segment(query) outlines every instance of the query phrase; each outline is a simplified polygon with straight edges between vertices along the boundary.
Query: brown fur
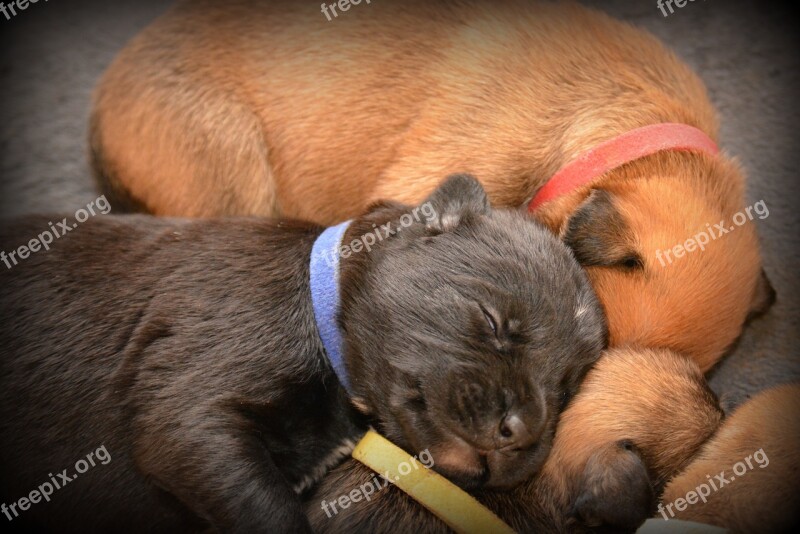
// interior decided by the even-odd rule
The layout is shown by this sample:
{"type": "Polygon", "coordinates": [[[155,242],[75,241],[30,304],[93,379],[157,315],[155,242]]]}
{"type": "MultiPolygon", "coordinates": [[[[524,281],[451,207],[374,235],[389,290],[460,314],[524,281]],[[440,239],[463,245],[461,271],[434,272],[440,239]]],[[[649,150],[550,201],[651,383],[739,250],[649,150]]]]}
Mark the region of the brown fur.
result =
{"type": "MultiPolygon", "coordinates": [[[[573,532],[604,525],[633,531],[652,511],[652,495],[657,493],[666,480],[683,469],[708,437],[716,431],[723,415],[696,365],[680,356],[665,350],[612,349],[604,354],[587,376],[578,393],[561,417],[551,453],[540,474],[528,483],[509,493],[480,492],[476,496],[519,532],[573,532]]],[[[321,509],[322,498],[329,502],[369,481],[374,474],[352,459],[327,476],[309,499],[307,510],[314,530],[321,532],[447,532],[444,525],[392,485],[375,493],[370,502],[357,502],[329,518],[321,509]]]]}
{"type": "MultiPolygon", "coordinates": [[[[205,1],[182,3],[136,37],[113,63],[97,88],[91,143],[98,177],[110,199],[162,215],[283,215],[330,223],[354,216],[373,200],[387,198],[416,204],[433,189],[439,176],[466,171],[481,179],[494,205],[522,207],[555,171],[591,146],[637,127],[666,121],[690,124],[718,139],[716,115],[699,78],[651,35],[590,9],[571,4],[532,3],[523,0],[477,1],[384,0],[350,10],[329,23],[314,2],[205,1]]],[[[744,207],[743,173],[731,158],[672,152],[653,156],[612,172],[597,186],[607,190],[631,237],[608,235],[609,252],[626,247],[636,260],[590,267],[590,275],[610,316],[611,344],[637,343],[689,353],[704,371],[712,367],[737,337],[748,314],[769,307],[771,288],[761,274],[757,240],[751,223],[665,268],[656,262],[655,250],[671,248],[744,207]]],[[[587,186],[542,208],[537,216],[557,232],[566,232],[571,215],[590,193],[587,186]]],[[[605,221],[595,220],[589,232],[602,232],[605,221]]]]}
{"type": "MultiPolygon", "coordinates": [[[[582,378],[601,354],[606,341],[604,317],[585,274],[564,245],[546,229],[512,210],[493,210],[477,180],[454,175],[417,208],[389,203],[378,204],[348,227],[341,243],[363,243],[340,253],[337,320],[350,392],[341,386],[320,336],[325,324],[316,320],[309,257],[325,253],[313,247],[323,229],[313,224],[252,218],[209,221],[145,217],[95,217],[13,268],[0,270],[0,522],[70,532],[100,532],[188,532],[200,521],[222,533],[310,532],[297,494],[309,488],[346,454],[366,428],[367,420],[350,407],[350,398],[359,398],[370,423],[401,448],[430,451],[439,471],[464,487],[505,488],[525,483],[546,461],[563,401],[578,391],[582,378]],[[68,469],[85,447],[107,445],[115,459],[111,469],[92,471],[68,489],[21,515],[13,506],[58,468],[68,469]],[[388,231],[371,245],[366,236],[378,225],[388,231]],[[461,451],[461,462],[446,462],[455,448],[461,451]]],[[[57,217],[36,216],[0,225],[0,251],[19,247],[57,217]]]]}
{"type": "Polygon", "coordinates": [[[800,384],[779,386],[760,394],[740,407],[724,424],[683,473],[667,485],[662,500],[663,505],[672,503],[708,481],[706,474],[713,477],[725,470],[725,479],[736,478],[709,495],[706,503],[691,504],[683,511],[674,510],[677,518],[714,524],[725,527],[735,532],[796,532],[800,521],[800,424],[797,419],[800,412],[800,384]],[[740,476],[733,474],[734,464],[746,461],[748,456],[753,467],[740,476]],[[769,460],[762,468],[752,457],[760,448],[769,460]]]}

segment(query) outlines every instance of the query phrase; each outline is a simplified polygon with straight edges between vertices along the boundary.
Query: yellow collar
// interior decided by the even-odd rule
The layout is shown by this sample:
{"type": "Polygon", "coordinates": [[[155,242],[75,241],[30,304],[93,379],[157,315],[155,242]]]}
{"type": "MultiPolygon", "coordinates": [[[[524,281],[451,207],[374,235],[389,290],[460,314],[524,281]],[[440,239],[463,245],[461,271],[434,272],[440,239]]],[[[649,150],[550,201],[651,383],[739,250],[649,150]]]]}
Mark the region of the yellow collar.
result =
{"type": "Polygon", "coordinates": [[[492,512],[471,496],[442,476],[430,469],[424,467],[408,469],[405,474],[400,472],[400,465],[418,465],[417,458],[412,456],[371,429],[361,440],[352,452],[352,457],[381,475],[388,475],[391,482],[439,518],[458,534],[473,534],[489,532],[503,534],[514,534],[513,530],[492,512]]]}

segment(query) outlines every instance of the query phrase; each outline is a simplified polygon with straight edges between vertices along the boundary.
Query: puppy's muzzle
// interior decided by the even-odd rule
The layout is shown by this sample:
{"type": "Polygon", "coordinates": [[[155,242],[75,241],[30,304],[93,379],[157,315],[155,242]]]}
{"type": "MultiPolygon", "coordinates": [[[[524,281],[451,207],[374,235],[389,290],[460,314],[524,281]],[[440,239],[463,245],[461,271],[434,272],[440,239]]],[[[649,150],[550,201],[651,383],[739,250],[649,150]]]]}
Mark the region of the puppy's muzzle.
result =
{"type": "Polygon", "coordinates": [[[538,387],[531,384],[517,385],[516,391],[505,388],[494,388],[476,381],[467,381],[454,377],[451,383],[456,384],[451,399],[451,409],[459,429],[456,433],[479,452],[485,454],[495,450],[514,451],[528,449],[536,444],[545,428],[546,410],[543,396],[538,387]]]}

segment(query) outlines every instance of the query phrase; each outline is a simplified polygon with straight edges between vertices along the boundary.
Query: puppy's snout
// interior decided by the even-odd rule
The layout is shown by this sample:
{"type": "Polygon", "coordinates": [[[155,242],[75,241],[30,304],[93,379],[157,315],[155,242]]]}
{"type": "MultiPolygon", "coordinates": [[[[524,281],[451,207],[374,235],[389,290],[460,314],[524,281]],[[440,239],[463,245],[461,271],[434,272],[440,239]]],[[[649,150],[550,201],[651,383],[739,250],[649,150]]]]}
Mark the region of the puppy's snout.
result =
{"type": "Polygon", "coordinates": [[[520,448],[524,447],[528,444],[532,443],[531,434],[528,427],[520,416],[516,414],[506,415],[501,421],[498,430],[499,433],[498,440],[505,446],[520,448]]]}
{"type": "Polygon", "coordinates": [[[525,407],[509,411],[501,420],[497,430],[496,440],[500,448],[525,449],[535,444],[538,440],[542,432],[544,416],[540,407],[535,403],[530,403],[525,407]]]}
{"type": "Polygon", "coordinates": [[[457,419],[463,432],[462,436],[479,451],[504,450],[524,450],[533,447],[540,439],[546,426],[546,417],[544,400],[537,386],[527,383],[515,389],[463,379],[454,381],[455,386],[451,400],[450,409],[457,419]]]}
{"type": "Polygon", "coordinates": [[[436,466],[444,473],[457,478],[464,487],[483,485],[488,488],[511,488],[527,479],[540,468],[547,456],[552,440],[552,423],[547,420],[556,413],[550,411],[542,387],[526,377],[514,376],[502,378],[485,374],[479,377],[453,375],[446,414],[449,419],[447,428],[453,435],[439,448],[436,466]]]}

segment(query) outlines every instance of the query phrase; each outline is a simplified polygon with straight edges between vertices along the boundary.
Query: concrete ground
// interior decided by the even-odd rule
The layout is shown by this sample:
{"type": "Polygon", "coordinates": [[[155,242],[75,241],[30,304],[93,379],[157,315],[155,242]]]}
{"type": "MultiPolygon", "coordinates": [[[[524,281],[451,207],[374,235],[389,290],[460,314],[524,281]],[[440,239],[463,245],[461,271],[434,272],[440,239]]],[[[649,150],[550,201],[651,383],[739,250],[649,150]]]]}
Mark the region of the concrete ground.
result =
{"type": "MultiPolygon", "coordinates": [[[[796,201],[800,187],[796,172],[800,165],[796,128],[800,121],[800,107],[794,101],[800,87],[800,54],[795,18],[786,10],[756,2],[693,1],[664,18],[653,0],[603,0],[593,5],[656,33],[697,71],[706,82],[722,118],[723,148],[740,158],[749,174],[749,204],[764,199],[769,209],[769,218],[756,221],[761,236],[766,269],[778,293],[778,301],[768,315],[749,326],[737,350],[712,373],[712,386],[731,406],[767,386],[800,379],[798,307],[800,303],[797,283],[799,218],[796,201]]],[[[96,197],[87,165],[86,126],[92,88],[102,71],[126,41],[167,8],[171,2],[151,0],[116,0],[112,2],[72,0],[65,2],[38,2],[8,21],[0,14],[0,215],[7,216],[31,212],[72,212],[96,197]]]]}

